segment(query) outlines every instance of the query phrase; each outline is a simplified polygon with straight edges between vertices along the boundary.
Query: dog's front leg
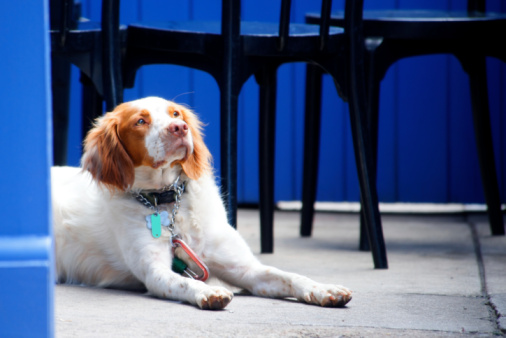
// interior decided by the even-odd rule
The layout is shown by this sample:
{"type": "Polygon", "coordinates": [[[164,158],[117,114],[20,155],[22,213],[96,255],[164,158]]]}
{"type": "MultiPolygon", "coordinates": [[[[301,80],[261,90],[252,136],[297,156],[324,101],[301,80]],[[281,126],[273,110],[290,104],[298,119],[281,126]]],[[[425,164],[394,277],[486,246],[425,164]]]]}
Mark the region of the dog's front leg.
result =
{"type": "Polygon", "coordinates": [[[222,287],[209,286],[203,282],[183,277],[178,274],[173,272],[170,267],[163,265],[153,264],[149,269],[146,275],[144,283],[149,292],[160,298],[165,298],[174,300],[185,301],[198,306],[202,309],[224,309],[233,298],[233,293],[222,287]]]}
{"type": "Polygon", "coordinates": [[[157,245],[149,245],[140,247],[135,250],[135,245],[127,249],[128,254],[127,263],[134,274],[138,279],[142,281],[150,293],[157,297],[186,302],[196,305],[202,309],[224,309],[233,298],[233,293],[222,287],[209,286],[203,282],[184,277],[172,271],[172,254],[170,253],[168,244],[157,243],[157,245]]]}

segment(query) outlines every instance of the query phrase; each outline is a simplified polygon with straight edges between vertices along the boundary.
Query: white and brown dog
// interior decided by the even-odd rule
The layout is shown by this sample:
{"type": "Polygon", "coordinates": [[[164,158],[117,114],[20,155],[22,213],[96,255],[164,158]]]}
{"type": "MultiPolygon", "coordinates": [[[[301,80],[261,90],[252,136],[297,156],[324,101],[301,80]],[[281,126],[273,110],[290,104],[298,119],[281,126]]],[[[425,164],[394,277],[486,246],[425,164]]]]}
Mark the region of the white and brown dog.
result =
{"type": "Polygon", "coordinates": [[[321,284],[302,276],[263,265],[254,256],[242,238],[227,222],[226,212],[210,164],[210,153],[203,141],[200,122],[194,113],[182,106],[160,98],[150,97],[119,105],[115,110],[98,119],[85,140],[85,150],[82,160],[82,168],[56,167],[52,169],[52,200],[53,206],[57,277],[60,282],[79,283],[104,287],[133,288],[145,287],[153,296],[188,302],[204,309],[222,309],[233,299],[233,293],[223,287],[209,285],[202,281],[209,275],[260,296],[277,298],[294,297],[303,302],[326,306],[342,307],[351,300],[351,292],[343,286],[321,284]],[[174,256],[181,258],[183,275],[172,270],[174,256]],[[182,276],[193,271],[195,279],[182,276]]]}

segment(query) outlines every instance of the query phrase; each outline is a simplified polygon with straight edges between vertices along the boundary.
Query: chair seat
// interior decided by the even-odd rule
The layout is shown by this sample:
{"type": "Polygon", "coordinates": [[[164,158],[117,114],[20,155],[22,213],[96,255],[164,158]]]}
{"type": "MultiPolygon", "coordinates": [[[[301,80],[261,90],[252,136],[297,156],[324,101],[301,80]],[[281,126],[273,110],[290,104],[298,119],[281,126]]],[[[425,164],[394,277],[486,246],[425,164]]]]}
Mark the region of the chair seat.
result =
{"type": "MultiPolygon", "coordinates": [[[[178,51],[185,50],[191,53],[208,54],[220,50],[216,44],[221,44],[221,22],[206,22],[190,21],[178,22],[170,21],[136,24],[131,24],[128,28],[129,40],[134,41],[135,47],[154,48],[167,51],[173,50],[178,51]]],[[[241,22],[241,37],[243,41],[243,50],[246,55],[273,56],[280,54],[284,55],[303,52],[312,53],[319,48],[319,26],[308,24],[290,24],[290,35],[286,46],[282,53],[277,48],[279,25],[274,23],[256,22],[241,22]]],[[[329,41],[342,37],[344,30],[339,27],[330,27],[329,41]]],[[[336,45],[333,43],[328,45],[336,45]]]]}
{"type": "MultiPolygon", "coordinates": [[[[421,10],[390,10],[386,11],[365,11],[363,19],[364,21],[364,32],[366,36],[379,36],[394,39],[415,39],[419,38],[440,39],[453,39],[474,37],[483,38],[483,33],[485,29],[490,38],[495,38],[503,36],[506,22],[506,14],[500,13],[489,13],[470,16],[464,11],[443,11],[421,10]]],[[[341,12],[332,13],[331,20],[331,25],[342,26],[344,22],[344,14],[341,12]]],[[[307,13],[306,18],[308,23],[317,24],[320,19],[319,13],[307,13]]]]}
{"type": "Polygon", "coordinates": [[[79,50],[84,51],[92,50],[93,45],[96,41],[95,39],[101,34],[101,26],[100,22],[91,21],[85,20],[87,21],[79,21],[76,29],[68,30],[65,44],[62,48],[60,42],[61,33],[57,30],[51,30],[51,50],[54,52],[64,52],[67,50],[74,52],[79,50]]]}

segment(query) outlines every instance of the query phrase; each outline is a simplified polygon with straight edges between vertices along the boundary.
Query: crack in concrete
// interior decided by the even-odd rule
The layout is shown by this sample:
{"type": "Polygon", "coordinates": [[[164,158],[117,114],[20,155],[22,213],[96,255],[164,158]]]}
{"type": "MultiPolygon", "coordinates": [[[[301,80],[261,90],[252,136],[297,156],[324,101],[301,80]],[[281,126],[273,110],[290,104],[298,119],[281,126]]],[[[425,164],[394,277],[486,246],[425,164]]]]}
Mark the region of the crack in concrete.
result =
{"type": "Polygon", "coordinates": [[[479,277],[480,277],[481,291],[482,296],[486,301],[485,305],[487,306],[490,314],[491,319],[494,323],[495,328],[498,333],[506,333],[506,328],[502,328],[499,323],[499,319],[501,316],[492,300],[487,287],[486,275],[485,266],[482,253],[481,246],[476,224],[468,221],[471,232],[473,243],[475,253],[477,262],[479,277]]]}

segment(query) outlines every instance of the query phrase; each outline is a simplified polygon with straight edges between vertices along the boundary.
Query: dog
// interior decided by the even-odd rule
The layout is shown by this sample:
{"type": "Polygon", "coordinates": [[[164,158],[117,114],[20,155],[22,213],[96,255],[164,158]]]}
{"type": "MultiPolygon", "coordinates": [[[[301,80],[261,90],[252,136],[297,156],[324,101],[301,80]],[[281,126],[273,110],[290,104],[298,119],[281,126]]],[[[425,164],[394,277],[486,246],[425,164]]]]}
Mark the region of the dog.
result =
{"type": "Polygon", "coordinates": [[[203,281],[210,276],[255,295],[276,298],[295,298],[302,302],[331,307],[342,307],[352,299],[351,291],[342,286],[318,283],[306,277],[261,264],[235,229],[228,224],[226,212],[211,166],[211,155],[203,140],[201,123],[196,114],[184,106],[156,97],[149,97],[122,104],[96,120],[85,140],[81,168],[53,167],[51,172],[57,282],[129,289],[144,288],[155,297],[191,303],[202,309],[224,309],[234,297],[227,287],[210,285],[203,281]]]}

